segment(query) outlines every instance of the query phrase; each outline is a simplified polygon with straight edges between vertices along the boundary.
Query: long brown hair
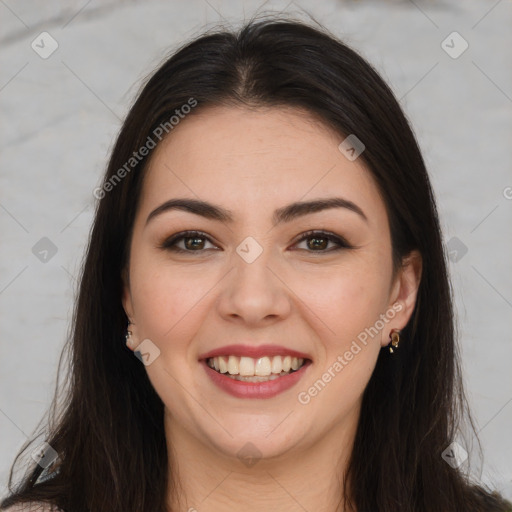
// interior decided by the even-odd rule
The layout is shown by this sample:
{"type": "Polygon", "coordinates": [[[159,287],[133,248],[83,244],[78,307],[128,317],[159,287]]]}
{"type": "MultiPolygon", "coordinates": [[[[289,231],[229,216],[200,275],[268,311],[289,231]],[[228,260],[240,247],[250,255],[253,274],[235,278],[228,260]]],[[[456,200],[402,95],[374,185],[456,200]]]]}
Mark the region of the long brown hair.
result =
{"type": "Polygon", "coordinates": [[[57,470],[41,479],[42,466],[32,464],[15,490],[11,485],[15,465],[30,443],[22,447],[10,472],[9,485],[12,494],[2,502],[3,507],[22,501],[47,501],[67,512],[153,512],[166,510],[168,482],[173,482],[172,455],[167,452],[163,421],[163,403],[151,385],[143,365],[123,344],[127,321],[121,302],[122,288],[121,270],[125,267],[133,224],[148,156],[130,160],[181,107],[192,100],[197,103],[190,115],[207,105],[290,106],[310,111],[342,135],[355,134],[367,146],[361,158],[378,185],[388,211],[395,269],[411,250],[418,249],[423,257],[423,271],[415,309],[402,335],[401,349],[391,356],[383,350],[364,394],[358,429],[344,485],[346,500],[359,512],[390,512],[507,511],[512,507],[497,495],[469,481],[466,475],[443,460],[442,453],[454,440],[463,418],[469,419],[459,367],[449,279],[434,196],[420,150],[410,126],[389,87],[362,57],[330,34],[300,22],[277,18],[250,22],[235,33],[222,29],[202,35],[170,56],[146,82],[126,118],[113,149],[100,194],[82,272],[67,351],[69,371],[66,394],[60,401],[55,396],[45,441],[58,453],[57,470]]]}

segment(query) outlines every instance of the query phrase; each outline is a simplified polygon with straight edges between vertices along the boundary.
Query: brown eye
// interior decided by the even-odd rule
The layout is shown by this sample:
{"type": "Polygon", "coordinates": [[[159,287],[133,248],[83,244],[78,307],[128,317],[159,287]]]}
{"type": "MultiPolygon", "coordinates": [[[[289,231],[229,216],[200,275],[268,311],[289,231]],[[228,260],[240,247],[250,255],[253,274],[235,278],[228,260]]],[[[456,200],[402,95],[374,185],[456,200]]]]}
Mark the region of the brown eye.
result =
{"type": "Polygon", "coordinates": [[[308,243],[308,248],[313,249],[326,249],[329,244],[330,240],[326,237],[318,236],[314,236],[316,237],[309,237],[306,239],[308,242],[312,242],[313,243],[308,243]]]}
{"type": "Polygon", "coordinates": [[[206,243],[211,243],[208,237],[202,233],[197,231],[188,231],[186,232],[179,233],[172,236],[166,240],[159,246],[160,248],[177,252],[204,252],[206,243]],[[180,248],[178,244],[182,242],[184,242],[180,248]]]}
{"type": "Polygon", "coordinates": [[[310,252],[330,252],[351,247],[344,239],[334,234],[323,231],[309,231],[300,238],[298,242],[306,241],[306,249],[310,252]],[[335,246],[328,249],[329,243],[335,244],[333,245],[335,246]]]}
{"type": "MultiPolygon", "coordinates": [[[[174,235],[164,241],[158,248],[175,252],[186,253],[202,253],[208,250],[216,250],[218,249],[203,232],[196,231],[186,231],[174,235]],[[208,243],[212,245],[212,249],[204,246],[208,243]]],[[[310,231],[303,234],[297,243],[305,242],[306,246],[304,250],[308,252],[323,253],[331,252],[343,249],[351,248],[351,246],[342,238],[332,233],[323,231],[310,231]]]]}
{"type": "Polygon", "coordinates": [[[186,249],[194,250],[197,249],[203,249],[205,244],[204,240],[205,239],[199,236],[195,236],[193,237],[182,237],[186,249]]]}

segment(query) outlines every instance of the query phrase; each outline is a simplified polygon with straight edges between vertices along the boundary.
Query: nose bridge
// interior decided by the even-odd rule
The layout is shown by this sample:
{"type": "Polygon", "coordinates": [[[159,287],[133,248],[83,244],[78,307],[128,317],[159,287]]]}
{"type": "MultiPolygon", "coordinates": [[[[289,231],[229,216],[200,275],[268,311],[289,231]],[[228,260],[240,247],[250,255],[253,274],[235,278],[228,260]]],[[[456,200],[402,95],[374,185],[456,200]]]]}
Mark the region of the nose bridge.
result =
{"type": "Polygon", "coordinates": [[[249,285],[257,288],[260,284],[267,290],[273,286],[268,282],[271,274],[269,268],[272,264],[272,249],[269,242],[259,241],[255,238],[251,236],[244,239],[236,248],[235,254],[233,258],[237,276],[235,280],[241,284],[249,285]]]}
{"type": "Polygon", "coordinates": [[[250,235],[242,241],[236,248],[233,258],[234,269],[222,297],[220,304],[221,315],[232,317],[240,317],[249,322],[257,322],[266,318],[286,315],[289,309],[289,301],[287,296],[286,287],[275,275],[277,265],[272,256],[273,252],[268,242],[259,241],[250,235]]]}

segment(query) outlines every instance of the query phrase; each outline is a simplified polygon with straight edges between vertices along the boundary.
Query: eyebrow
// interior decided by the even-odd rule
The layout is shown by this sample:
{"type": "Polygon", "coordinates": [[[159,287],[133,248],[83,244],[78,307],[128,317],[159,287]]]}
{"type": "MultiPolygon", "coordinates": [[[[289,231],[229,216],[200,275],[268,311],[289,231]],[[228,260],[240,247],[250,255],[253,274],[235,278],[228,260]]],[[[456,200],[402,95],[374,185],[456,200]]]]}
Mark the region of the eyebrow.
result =
{"type": "MultiPolygon", "coordinates": [[[[304,202],[295,202],[275,210],[273,216],[273,225],[289,222],[297,218],[314,213],[333,208],[344,208],[357,214],[368,223],[368,220],[362,209],[357,205],[351,201],[340,197],[332,197],[304,202]]],[[[234,223],[234,217],[233,212],[220,206],[209,203],[201,200],[186,198],[175,198],[165,202],[153,210],[148,216],[146,220],[146,225],[153,219],[167,211],[178,210],[189,212],[212,220],[230,223],[234,223]]]]}

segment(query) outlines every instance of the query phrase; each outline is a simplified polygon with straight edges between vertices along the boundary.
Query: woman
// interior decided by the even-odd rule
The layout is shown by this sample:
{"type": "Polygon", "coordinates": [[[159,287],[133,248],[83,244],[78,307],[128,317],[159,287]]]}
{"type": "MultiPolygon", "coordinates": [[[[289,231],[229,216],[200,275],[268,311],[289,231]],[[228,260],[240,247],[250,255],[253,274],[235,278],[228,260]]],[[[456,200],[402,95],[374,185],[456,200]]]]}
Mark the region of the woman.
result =
{"type": "Polygon", "coordinates": [[[449,284],[434,196],[417,142],[392,92],[367,62],[333,36],[297,22],[276,19],[248,24],[238,33],[220,32],[203,35],[171,56],[150,78],[128,114],[113,151],[103,185],[93,192],[99,201],[86,258],[73,323],[71,379],[63,413],[50,429],[41,463],[34,467],[2,506],[24,511],[23,502],[52,504],[64,511],[149,511],[302,510],[333,512],[506,511],[512,508],[502,497],[468,481],[464,473],[465,450],[455,439],[466,404],[460,378],[449,284]]]}

